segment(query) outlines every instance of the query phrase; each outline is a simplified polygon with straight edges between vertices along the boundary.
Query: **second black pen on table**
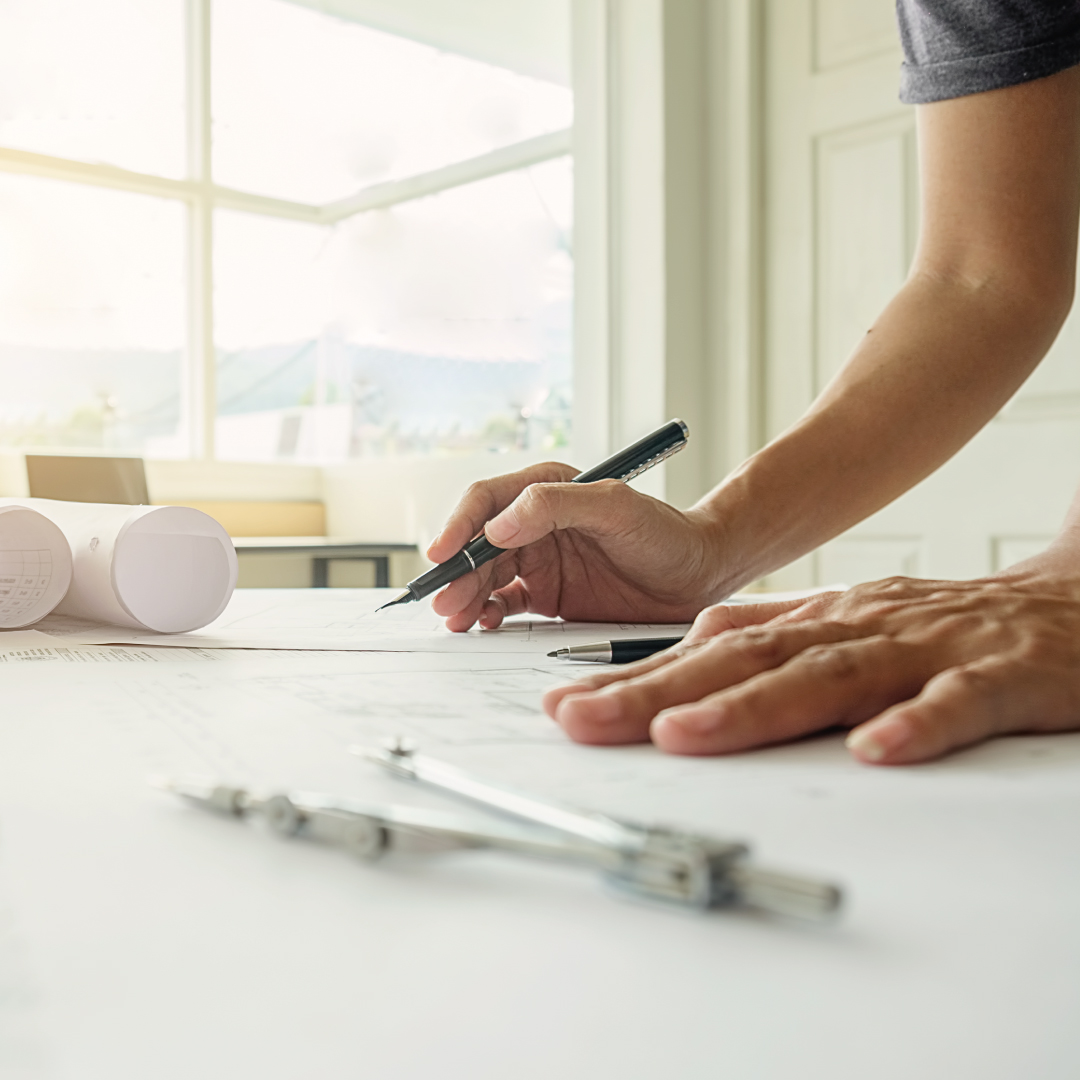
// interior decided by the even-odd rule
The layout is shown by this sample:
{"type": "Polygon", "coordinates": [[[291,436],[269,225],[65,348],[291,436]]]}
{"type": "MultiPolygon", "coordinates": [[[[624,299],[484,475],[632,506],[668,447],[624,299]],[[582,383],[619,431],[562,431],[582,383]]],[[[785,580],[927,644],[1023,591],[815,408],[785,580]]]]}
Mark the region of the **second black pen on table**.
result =
{"type": "Polygon", "coordinates": [[[683,637],[665,637],[659,638],[637,639],[599,642],[565,647],[548,653],[548,657],[560,659],[598,663],[625,664],[641,660],[680,643],[683,637]]]}

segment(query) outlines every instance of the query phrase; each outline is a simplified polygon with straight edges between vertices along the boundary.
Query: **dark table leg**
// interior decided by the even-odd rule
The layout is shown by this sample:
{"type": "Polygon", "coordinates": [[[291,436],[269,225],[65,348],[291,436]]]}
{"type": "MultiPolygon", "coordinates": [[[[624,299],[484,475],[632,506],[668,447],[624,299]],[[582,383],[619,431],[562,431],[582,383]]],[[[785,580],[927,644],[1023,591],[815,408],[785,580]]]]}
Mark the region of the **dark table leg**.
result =
{"type": "MultiPolygon", "coordinates": [[[[375,587],[385,588],[390,586],[390,576],[389,571],[390,559],[388,555],[365,555],[363,556],[344,556],[351,561],[368,561],[374,564],[375,574],[375,587]]],[[[312,560],[312,588],[328,588],[328,578],[329,558],[314,556],[312,560]]]]}

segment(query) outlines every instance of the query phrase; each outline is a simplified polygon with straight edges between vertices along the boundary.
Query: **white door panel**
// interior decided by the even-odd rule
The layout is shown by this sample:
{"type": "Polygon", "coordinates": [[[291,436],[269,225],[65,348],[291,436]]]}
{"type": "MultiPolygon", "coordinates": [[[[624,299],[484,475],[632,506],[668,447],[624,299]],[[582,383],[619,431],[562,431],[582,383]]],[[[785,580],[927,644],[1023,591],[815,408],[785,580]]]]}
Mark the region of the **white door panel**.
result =
{"type": "Polygon", "coordinates": [[[1074,310],[1072,316],[1067,320],[1049,353],[1003,412],[1003,416],[1018,420],[1039,420],[1051,417],[1059,418],[1068,417],[1080,419],[1080,311],[1074,310]]]}
{"type": "Polygon", "coordinates": [[[863,0],[817,0],[813,5],[814,17],[813,24],[814,72],[821,72],[884,52],[894,52],[896,48],[896,26],[891,6],[863,0]]]}
{"type": "Polygon", "coordinates": [[[816,193],[815,206],[817,329],[814,389],[818,393],[836,373],[875,318],[905,280],[911,257],[909,210],[909,162],[914,153],[912,124],[908,116],[817,137],[816,142],[816,193]]]}

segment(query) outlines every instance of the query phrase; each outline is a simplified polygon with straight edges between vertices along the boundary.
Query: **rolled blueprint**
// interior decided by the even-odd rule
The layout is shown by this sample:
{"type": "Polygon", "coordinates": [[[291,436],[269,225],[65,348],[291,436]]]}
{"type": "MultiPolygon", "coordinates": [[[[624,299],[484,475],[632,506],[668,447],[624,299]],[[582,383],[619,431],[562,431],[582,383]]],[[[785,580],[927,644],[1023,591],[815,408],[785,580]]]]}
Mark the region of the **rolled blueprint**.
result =
{"type": "Polygon", "coordinates": [[[170,633],[195,630],[214,620],[225,608],[237,583],[238,565],[232,541],[219,523],[200,511],[183,507],[83,503],[36,499],[4,499],[0,503],[34,509],[58,526],[69,543],[73,562],[72,582],[65,598],[56,606],[56,612],[93,621],[170,633]]]}
{"type": "Polygon", "coordinates": [[[27,626],[39,620],[56,608],[68,590],[72,575],[72,553],[65,535],[57,525],[37,511],[21,505],[1,505],[0,510],[0,628],[9,629],[27,626]]]}

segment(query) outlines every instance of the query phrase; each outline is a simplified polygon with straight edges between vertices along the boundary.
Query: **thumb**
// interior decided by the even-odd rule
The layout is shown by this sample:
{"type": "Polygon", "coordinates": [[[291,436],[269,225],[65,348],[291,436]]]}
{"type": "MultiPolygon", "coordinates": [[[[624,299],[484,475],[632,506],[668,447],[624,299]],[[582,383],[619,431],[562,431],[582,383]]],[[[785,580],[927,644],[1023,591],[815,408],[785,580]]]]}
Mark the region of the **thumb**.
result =
{"type": "Polygon", "coordinates": [[[559,483],[541,483],[530,485],[511,504],[485,525],[485,533],[490,543],[503,548],[516,548],[531,543],[556,530],[574,528],[596,533],[615,533],[629,529],[640,515],[640,495],[618,480],[603,480],[587,484],[559,483]]]}

